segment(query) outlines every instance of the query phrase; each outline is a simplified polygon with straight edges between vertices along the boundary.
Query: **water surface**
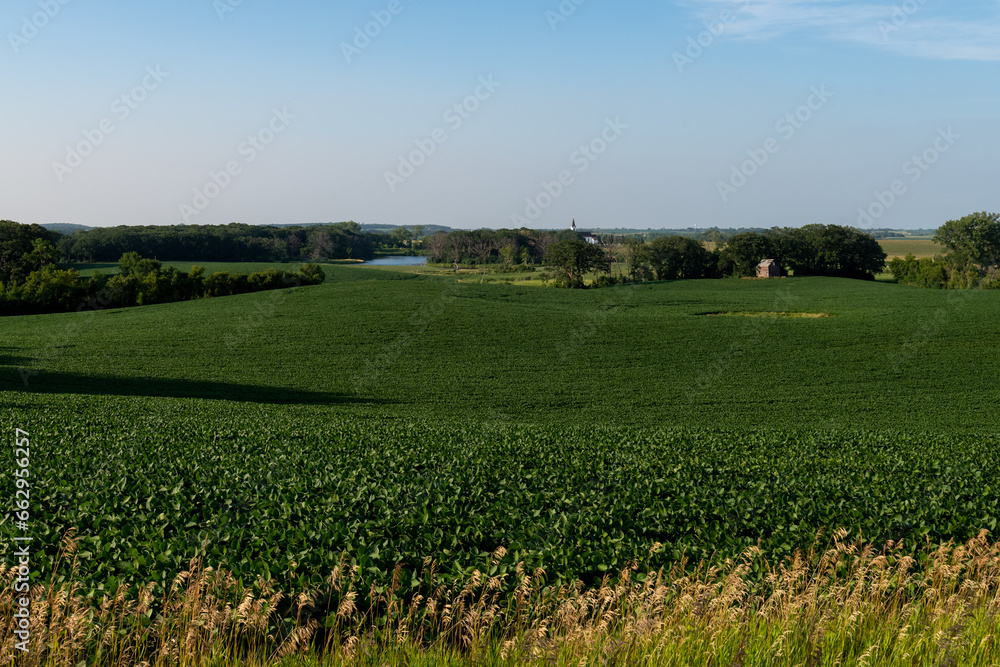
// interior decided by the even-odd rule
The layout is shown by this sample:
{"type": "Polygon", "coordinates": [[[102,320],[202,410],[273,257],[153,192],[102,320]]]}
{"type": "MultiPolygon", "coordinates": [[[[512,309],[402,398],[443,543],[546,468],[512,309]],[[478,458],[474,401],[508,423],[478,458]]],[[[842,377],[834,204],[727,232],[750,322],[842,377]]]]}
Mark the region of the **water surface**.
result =
{"type": "Polygon", "coordinates": [[[425,264],[428,257],[412,256],[391,256],[364,262],[361,266],[416,266],[425,264]]]}

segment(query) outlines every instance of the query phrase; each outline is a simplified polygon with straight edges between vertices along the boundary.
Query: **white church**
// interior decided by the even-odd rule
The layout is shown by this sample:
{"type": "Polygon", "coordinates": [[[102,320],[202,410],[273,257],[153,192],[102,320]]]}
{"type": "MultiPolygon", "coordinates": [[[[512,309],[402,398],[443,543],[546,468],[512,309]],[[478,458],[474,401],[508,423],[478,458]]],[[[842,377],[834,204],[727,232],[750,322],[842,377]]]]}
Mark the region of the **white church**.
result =
{"type": "MultiPolygon", "coordinates": [[[[590,233],[586,232],[579,232],[578,235],[580,239],[585,241],[593,245],[600,245],[600,241],[597,237],[590,233]]],[[[576,232],[577,228],[574,217],[571,224],[571,231],[576,232]]]]}

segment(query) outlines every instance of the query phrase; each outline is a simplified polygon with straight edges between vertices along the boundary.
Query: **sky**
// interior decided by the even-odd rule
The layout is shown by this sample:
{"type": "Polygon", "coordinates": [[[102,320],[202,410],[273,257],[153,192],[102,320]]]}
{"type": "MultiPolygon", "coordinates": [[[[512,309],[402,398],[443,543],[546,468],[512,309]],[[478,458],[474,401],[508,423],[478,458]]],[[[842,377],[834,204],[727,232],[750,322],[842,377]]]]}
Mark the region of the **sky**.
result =
{"type": "Polygon", "coordinates": [[[866,2],[851,0],[507,0],[503,1],[362,0],[341,2],[238,0],[7,0],[0,5],[0,121],[0,218],[26,223],[74,223],[92,226],[356,221],[369,224],[510,228],[609,228],[766,227],[818,223],[901,229],[932,228],[975,211],[1000,211],[997,158],[1000,148],[1000,0],[866,2]]]}

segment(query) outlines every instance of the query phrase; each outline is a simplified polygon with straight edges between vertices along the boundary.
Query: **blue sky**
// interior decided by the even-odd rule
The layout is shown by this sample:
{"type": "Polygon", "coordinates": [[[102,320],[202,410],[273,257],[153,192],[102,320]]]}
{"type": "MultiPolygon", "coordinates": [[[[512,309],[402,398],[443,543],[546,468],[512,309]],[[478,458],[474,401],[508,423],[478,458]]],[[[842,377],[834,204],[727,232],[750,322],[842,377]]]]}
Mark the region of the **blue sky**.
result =
{"type": "Polygon", "coordinates": [[[0,218],[39,223],[66,222],[98,226],[141,224],[293,223],[348,220],[388,224],[442,224],[454,227],[564,227],[574,217],[581,227],[794,226],[816,222],[864,227],[930,228],[974,211],[1000,209],[997,181],[1000,144],[1000,1],[907,0],[896,4],[829,0],[707,0],[612,2],[605,0],[509,0],[505,3],[410,0],[328,2],[244,0],[7,0],[0,8],[0,84],[4,94],[0,180],[0,218]]]}

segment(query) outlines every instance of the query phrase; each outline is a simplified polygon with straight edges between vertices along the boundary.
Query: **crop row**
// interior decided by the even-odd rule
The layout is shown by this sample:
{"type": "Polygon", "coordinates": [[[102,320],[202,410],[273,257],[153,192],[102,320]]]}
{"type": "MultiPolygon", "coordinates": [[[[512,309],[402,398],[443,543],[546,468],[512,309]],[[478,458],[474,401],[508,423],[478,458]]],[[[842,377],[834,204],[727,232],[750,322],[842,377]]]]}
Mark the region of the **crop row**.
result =
{"type": "MultiPolygon", "coordinates": [[[[249,580],[259,575],[306,584],[318,584],[345,552],[373,580],[386,580],[398,562],[414,587],[425,556],[436,559],[438,571],[460,578],[499,545],[510,551],[500,569],[517,562],[543,567],[552,575],[594,579],[637,558],[653,568],[681,559],[724,558],[759,542],[766,552],[779,556],[812,544],[818,530],[844,527],[875,542],[904,539],[912,543],[968,538],[983,528],[995,529],[1000,512],[995,439],[865,433],[725,432],[586,427],[578,429],[395,421],[327,421],[302,414],[287,421],[251,420],[239,410],[227,416],[168,414],[139,423],[124,411],[62,419],[51,413],[32,426],[33,535],[40,550],[36,574],[47,574],[62,533],[74,526],[81,538],[79,569],[90,590],[110,590],[119,582],[169,581],[197,553],[249,580]],[[651,546],[658,541],[665,549],[646,560],[651,546]]],[[[0,492],[12,498],[12,479],[5,475],[0,492]]]]}

